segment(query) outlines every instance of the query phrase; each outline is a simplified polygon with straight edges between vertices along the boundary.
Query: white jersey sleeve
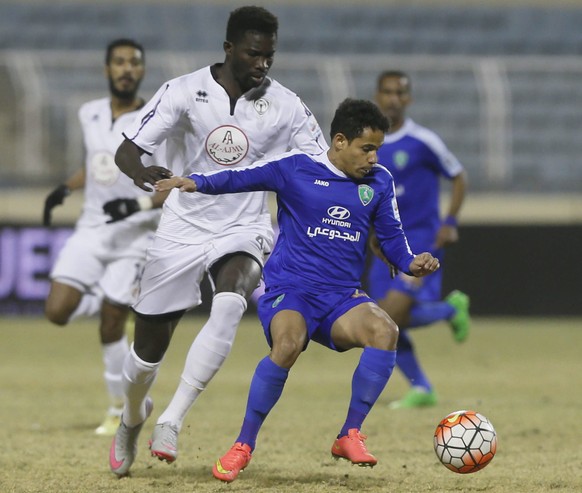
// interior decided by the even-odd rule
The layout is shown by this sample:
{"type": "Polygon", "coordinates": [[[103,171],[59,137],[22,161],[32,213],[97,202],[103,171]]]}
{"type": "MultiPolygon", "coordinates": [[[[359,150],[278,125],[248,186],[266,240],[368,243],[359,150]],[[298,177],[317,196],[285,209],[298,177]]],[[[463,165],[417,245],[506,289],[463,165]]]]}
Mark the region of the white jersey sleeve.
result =
{"type": "Polygon", "coordinates": [[[179,127],[180,122],[187,110],[187,102],[182,88],[183,82],[183,77],[166,82],[142,109],[139,116],[134,122],[134,124],[123,133],[125,137],[133,142],[150,155],[166,140],[172,131],[179,127]]]}

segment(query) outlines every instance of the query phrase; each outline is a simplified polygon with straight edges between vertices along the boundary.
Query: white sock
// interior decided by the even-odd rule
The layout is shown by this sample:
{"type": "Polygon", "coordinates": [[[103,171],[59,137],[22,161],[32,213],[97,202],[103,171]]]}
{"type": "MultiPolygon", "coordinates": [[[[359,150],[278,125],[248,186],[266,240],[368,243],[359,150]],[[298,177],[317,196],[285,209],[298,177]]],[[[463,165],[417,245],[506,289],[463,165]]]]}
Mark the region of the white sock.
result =
{"type": "Polygon", "coordinates": [[[89,292],[83,295],[77,307],[74,311],[69,318],[68,323],[80,317],[89,317],[97,314],[100,310],[103,299],[103,293],[100,291],[96,292],[89,292]]]}
{"type": "Polygon", "coordinates": [[[184,418],[195,401],[221,367],[230,352],[241,319],[246,309],[247,305],[245,298],[238,294],[230,292],[221,292],[214,296],[209,319],[195,339],[188,353],[179,385],[169,405],[157,420],[159,424],[169,422],[180,430],[182,426],[184,418]]]}
{"type": "Polygon", "coordinates": [[[119,411],[123,405],[124,397],[124,391],[122,383],[122,377],[124,362],[126,357],[129,352],[129,346],[125,335],[120,340],[102,345],[102,352],[104,367],[104,377],[109,396],[110,402],[109,414],[114,414],[119,411]]]}
{"type": "Polygon", "coordinates": [[[151,363],[141,360],[135,352],[132,344],[124,362],[122,380],[125,397],[125,404],[123,412],[123,421],[127,427],[133,427],[144,422],[147,417],[146,413],[145,400],[149,391],[155,380],[161,362],[151,363]]]}

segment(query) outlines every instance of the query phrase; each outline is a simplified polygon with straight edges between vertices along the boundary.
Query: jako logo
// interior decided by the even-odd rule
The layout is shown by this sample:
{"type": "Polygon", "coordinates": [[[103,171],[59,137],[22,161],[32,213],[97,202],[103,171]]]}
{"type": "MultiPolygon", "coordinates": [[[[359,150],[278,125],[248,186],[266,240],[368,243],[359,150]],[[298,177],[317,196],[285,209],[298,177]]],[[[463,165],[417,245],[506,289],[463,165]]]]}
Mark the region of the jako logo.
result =
{"type": "Polygon", "coordinates": [[[343,207],[339,206],[333,206],[329,208],[328,208],[327,212],[329,216],[335,219],[341,220],[345,220],[349,218],[350,216],[350,211],[343,207]]]}
{"type": "Polygon", "coordinates": [[[329,182],[317,179],[314,182],[314,184],[326,187],[329,187],[329,182]]]}

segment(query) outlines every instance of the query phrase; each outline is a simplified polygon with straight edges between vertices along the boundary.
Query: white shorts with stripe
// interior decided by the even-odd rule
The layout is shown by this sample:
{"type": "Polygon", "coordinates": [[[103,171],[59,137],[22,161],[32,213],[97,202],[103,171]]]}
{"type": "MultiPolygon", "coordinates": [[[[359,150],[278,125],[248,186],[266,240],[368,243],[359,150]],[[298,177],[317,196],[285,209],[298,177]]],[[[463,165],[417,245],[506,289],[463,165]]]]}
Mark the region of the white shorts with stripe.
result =
{"type": "Polygon", "coordinates": [[[201,292],[200,285],[204,276],[215,262],[230,254],[243,252],[254,258],[262,267],[265,255],[271,249],[272,241],[254,232],[242,232],[220,236],[213,236],[204,241],[198,236],[199,244],[186,244],[173,241],[157,236],[147,252],[147,258],[140,284],[140,291],[137,301],[133,307],[137,313],[147,315],[157,315],[190,309],[201,304],[201,292]]]}

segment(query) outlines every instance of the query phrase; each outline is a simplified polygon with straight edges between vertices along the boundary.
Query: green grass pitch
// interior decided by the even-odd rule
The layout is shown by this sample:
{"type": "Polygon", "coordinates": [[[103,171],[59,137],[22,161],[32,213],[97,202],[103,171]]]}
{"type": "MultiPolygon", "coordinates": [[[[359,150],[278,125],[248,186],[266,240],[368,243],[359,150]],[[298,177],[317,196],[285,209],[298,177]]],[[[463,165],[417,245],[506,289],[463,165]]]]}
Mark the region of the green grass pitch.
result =
{"type": "Polygon", "coordinates": [[[222,369],[188,415],[179,441],[179,459],[170,466],[149,456],[147,441],[155,420],[173,395],[190,342],[205,321],[203,317],[187,316],[179,326],[152,393],[155,402],[153,415],[144,427],[131,477],[118,480],[108,470],[109,439],[92,434],[105,412],[106,398],[96,320],[85,320],[60,329],[39,318],[4,318],[0,323],[0,491],[6,493],[189,492],[282,492],[305,493],[336,492],[529,492],[582,492],[582,319],[476,318],[470,338],[464,344],[455,344],[445,324],[414,332],[418,353],[441,399],[435,408],[389,411],[388,402],[399,397],[408,389],[397,370],[363,426],[369,449],[380,461],[374,469],[362,469],[332,459],[329,449],[346,415],[352,373],[361,351],[337,354],[312,343],[291,372],[285,392],[264,425],[251,463],[235,482],[227,486],[211,476],[211,464],[228,449],[236,437],[243,417],[248,387],[256,363],[269,351],[255,315],[247,315],[242,323],[232,353],[222,369]],[[456,475],[440,465],[433,450],[432,435],[439,420],[450,412],[466,408],[480,411],[492,421],[498,434],[498,453],[486,469],[470,475],[456,475]]]}

